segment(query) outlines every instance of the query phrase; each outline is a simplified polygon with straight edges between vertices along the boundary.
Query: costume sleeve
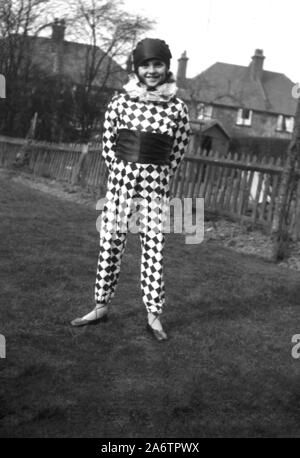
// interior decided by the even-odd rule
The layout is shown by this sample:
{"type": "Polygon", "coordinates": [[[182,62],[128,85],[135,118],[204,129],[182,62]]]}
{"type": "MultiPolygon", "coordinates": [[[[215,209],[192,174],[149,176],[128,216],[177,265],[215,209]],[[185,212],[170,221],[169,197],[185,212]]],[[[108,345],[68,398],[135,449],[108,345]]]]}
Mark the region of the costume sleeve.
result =
{"type": "Polygon", "coordinates": [[[105,116],[103,127],[102,146],[102,155],[105,161],[108,170],[110,170],[113,161],[115,157],[115,152],[114,152],[116,140],[118,123],[118,96],[111,100],[108,106],[106,111],[105,116]]]}
{"type": "Polygon", "coordinates": [[[174,175],[178,166],[183,158],[183,157],[187,150],[190,135],[191,131],[190,127],[188,111],[187,106],[182,102],[182,109],[179,116],[178,120],[177,129],[175,130],[173,147],[170,156],[170,178],[174,175]]]}

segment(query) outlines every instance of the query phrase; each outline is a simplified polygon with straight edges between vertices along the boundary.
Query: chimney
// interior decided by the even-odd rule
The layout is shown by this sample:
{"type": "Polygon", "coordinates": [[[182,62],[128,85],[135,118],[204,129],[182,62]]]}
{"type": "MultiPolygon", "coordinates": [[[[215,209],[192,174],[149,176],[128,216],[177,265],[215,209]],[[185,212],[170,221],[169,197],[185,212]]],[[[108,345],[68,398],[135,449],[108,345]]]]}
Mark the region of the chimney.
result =
{"type": "Polygon", "coordinates": [[[255,80],[260,80],[262,76],[263,68],[263,62],[265,58],[263,54],[263,50],[261,49],[256,49],[254,55],[250,64],[250,69],[252,78],[255,80]]]}
{"type": "Polygon", "coordinates": [[[55,18],[54,22],[52,25],[52,39],[57,42],[62,42],[64,39],[65,30],[66,28],[65,21],[64,19],[58,20],[60,19],[55,18]]]}
{"type": "Polygon", "coordinates": [[[188,59],[186,55],[186,51],[184,51],[180,58],[178,60],[177,80],[177,82],[178,87],[183,87],[185,86],[186,78],[187,63],[188,59]]]}

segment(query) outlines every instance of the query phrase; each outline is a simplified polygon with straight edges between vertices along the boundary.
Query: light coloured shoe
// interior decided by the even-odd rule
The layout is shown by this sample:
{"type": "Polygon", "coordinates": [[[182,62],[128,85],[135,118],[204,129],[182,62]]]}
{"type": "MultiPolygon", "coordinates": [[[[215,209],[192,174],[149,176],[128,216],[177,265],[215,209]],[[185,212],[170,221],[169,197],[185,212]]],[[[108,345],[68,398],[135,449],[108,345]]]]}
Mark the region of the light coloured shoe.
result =
{"type": "Polygon", "coordinates": [[[149,333],[159,342],[168,340],[167,334],[163,331],[160,331],[153,328],[147,322],[147,326],[146,328],[149,333]]]}
{"type": "MultiPolygon", "coordinates": [[[[160,342],[168,340],[168,336],[167,335],[163,330],[159,330],[154,328],[147,322],[146,329],[156,340],[160,342]]],[[[156,317],[152,322],[153,325],[153,322],[159,317],[156,317]]]]}
{"type": "MultiPolygon", "coordinates": [[[[76,327],[78,327],[90,325],[95,325],[101,322],[107,322],[108,320],[108,315],[107,310],[103,315],[98,318],[94,319],[75,318],[75,319],[70,322],[71,326],[76,327]]],[[[97,310],[102,310],[100,309],[108,306],[104,306],[102,307],[101,307],[97,310]]]]}
{"type": "Polygon", "coordinates": [[[106,322],[108,321],[108,317],[107,315],[103,315],[105,316],[92,320],[88,320],[81,318],[77,318],[71,321],[71,325],[74,327],[77,327],[89,325],[95,325],[101,322],[106,322]]]}

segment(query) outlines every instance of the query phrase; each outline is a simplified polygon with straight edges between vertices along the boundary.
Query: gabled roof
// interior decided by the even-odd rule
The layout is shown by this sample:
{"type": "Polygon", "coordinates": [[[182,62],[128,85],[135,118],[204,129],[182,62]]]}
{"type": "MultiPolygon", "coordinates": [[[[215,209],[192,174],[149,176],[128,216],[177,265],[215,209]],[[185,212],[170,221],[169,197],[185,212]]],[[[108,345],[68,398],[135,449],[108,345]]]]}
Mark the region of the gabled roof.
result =
{"type": "Polygon", "coordinates": [[[216,127],[220,129],[224,134],[226,136],[230,139],[230,136],[220,121],[216,120],[210,120],[206,122],[205,123],[202,129],[202,133],[203,133],[214,127],[216,127]]]}
{"type": "MultiPolygon", "coordinates": [[[[29,36],[25,36],[28,41],[29,49],[32,54],[33,62],[42,67],[47,72],[52,72],[54,54],[58,51],[61,55],[62,67],[62,73],[66,76],[70,77],[75,83],[79,84],[83,82],[83,78],[86,63],[87,53],[93,49],[92,45],[64,40],[59,43],[49,37],[29,36]]],[[[101,66],[93,82],[93,86],[101,86],[103,82],[104,76],[107,68],[110,67],[109,76],[106,83],[108,87],[118,90],[122,89],[124,83],[127,79],[127,72],[116,62],[110,57],[106,56],[104,52],[98,47],[96,48],[97,60],[103,59],[101,66]]]]}
{"type": "Polygon", "coordinates": [[[256,80],[251,76],[250,66],[247,67],[219,62],[217,62],[197,76],[188,80],[187,86],[193,93],[193,97],[200,101],[241,108],[242,107],[256,110],[289,115],[291,116],[295,114],[297,101],[292,96],[292,92],[293,82],[283,74],[264,70],[260,79],[256,80]]]}
{"type": "Polygon", "coordinates": [[[213,119],[205,119],[207,120],[199,121],[191,121],[191,125],[192,129],[198,130],[199,129],[203,133],[214,127],[216,127],[222,131],[224,135],[228,137],[230,140],[230,136],[220,121],[213,119]]]}

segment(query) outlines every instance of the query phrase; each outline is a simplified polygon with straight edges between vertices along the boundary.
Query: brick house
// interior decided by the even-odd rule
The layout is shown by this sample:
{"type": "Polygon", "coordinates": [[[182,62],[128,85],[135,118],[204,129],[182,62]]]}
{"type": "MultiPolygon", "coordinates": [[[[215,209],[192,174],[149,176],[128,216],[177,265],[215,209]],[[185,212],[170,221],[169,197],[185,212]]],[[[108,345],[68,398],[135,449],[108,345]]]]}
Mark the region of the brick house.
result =
{"type": "MultiPolygon", "coordinates": [[[[98,116],[94,120],[92,129],[89,134],[91,138],[100,138],[105,108],[108,100],[114,92],[121,91],[124,84],[127,80],[127,72],[113,59],[105,54],[100,48],[86,44],[65,40],[66,25],[64,20],[57,19],[51,24],[52,32],[51,37],[33,36],[16,36],[15,39],[22,40],[23,53],[30,56],[30,65],[43,73],[51,82],[53,77],[57,77],[62,84],[61,91],[65,91],[66,103],[69,99],[71,108],[76,88],[80,94],[80,89],[86,88],[91,81],[91,94],[96,96],[98,101],[97,110],[98,116]],[[94,72],[94,78],[90,80],[91,68],[94,72]],[[98,62],[101,62],[98,71],[96,67],[98,62]]],[[[39,128],[48,135],[55,136],[61,140],[66,134],[72,138],[83,130],[78,119],[80,114],[68,112],[65,118],[65,125],[55,121],[54,117],[44,112],[44,106],[40,108],[40,97],[36,96],[34,106],[38,113],[44,113],[38,120],[37,136],[39,133],[39,128]],[[51,123],[51,135],[49,133],[51,123]]],[[[33,101],[36,88],[32,87],[33,101]]],[[[26,58],[23,63],[27,65],[26,58]]]]}
{"type": "Polygon", "coordinates": [[[75,84],[84,84],[87,61],[91,58],[91,54],[95,51],[95,57],[97,61],[103,59],[100,70],[97,74],[93,82],[93,86],[98,87],[102,86],[107,72],[109,75],[104,85],[113,90],[120,90],[126,79],[126,73],[123,68],[112,59],[106,56],[103,51],[99,48],[94,49],[91,45],[70,41],[66,41],[64,36],[66,27],[64,20],[55,19],[52,25],[52,33],[51,37],[29,36],[25,37],[29,41],[28,48],[31,53],[33,63],[44,70],[48,75],[58,74],[68,77],[73,80],[75,84]]]}
{"type": "Polygon", "coordinates": [[[231,138],[244,137],[262,137],[269,138],[290,139],[293,129],[297,101],[292,96],[292,90],[294,83],[282,73],[268,71],[263,68],[264,57],[262,49],[256,49],[249,66],[243,66],[217,62],[194,78],[186,78],[186,71],[188,59],[185,52],[178,61],[177,83],[181,90],[181,95],[189,105],[191,113],[191,117],[200,121],[200,128],[213,120],[218,121],[231,138]]]}

